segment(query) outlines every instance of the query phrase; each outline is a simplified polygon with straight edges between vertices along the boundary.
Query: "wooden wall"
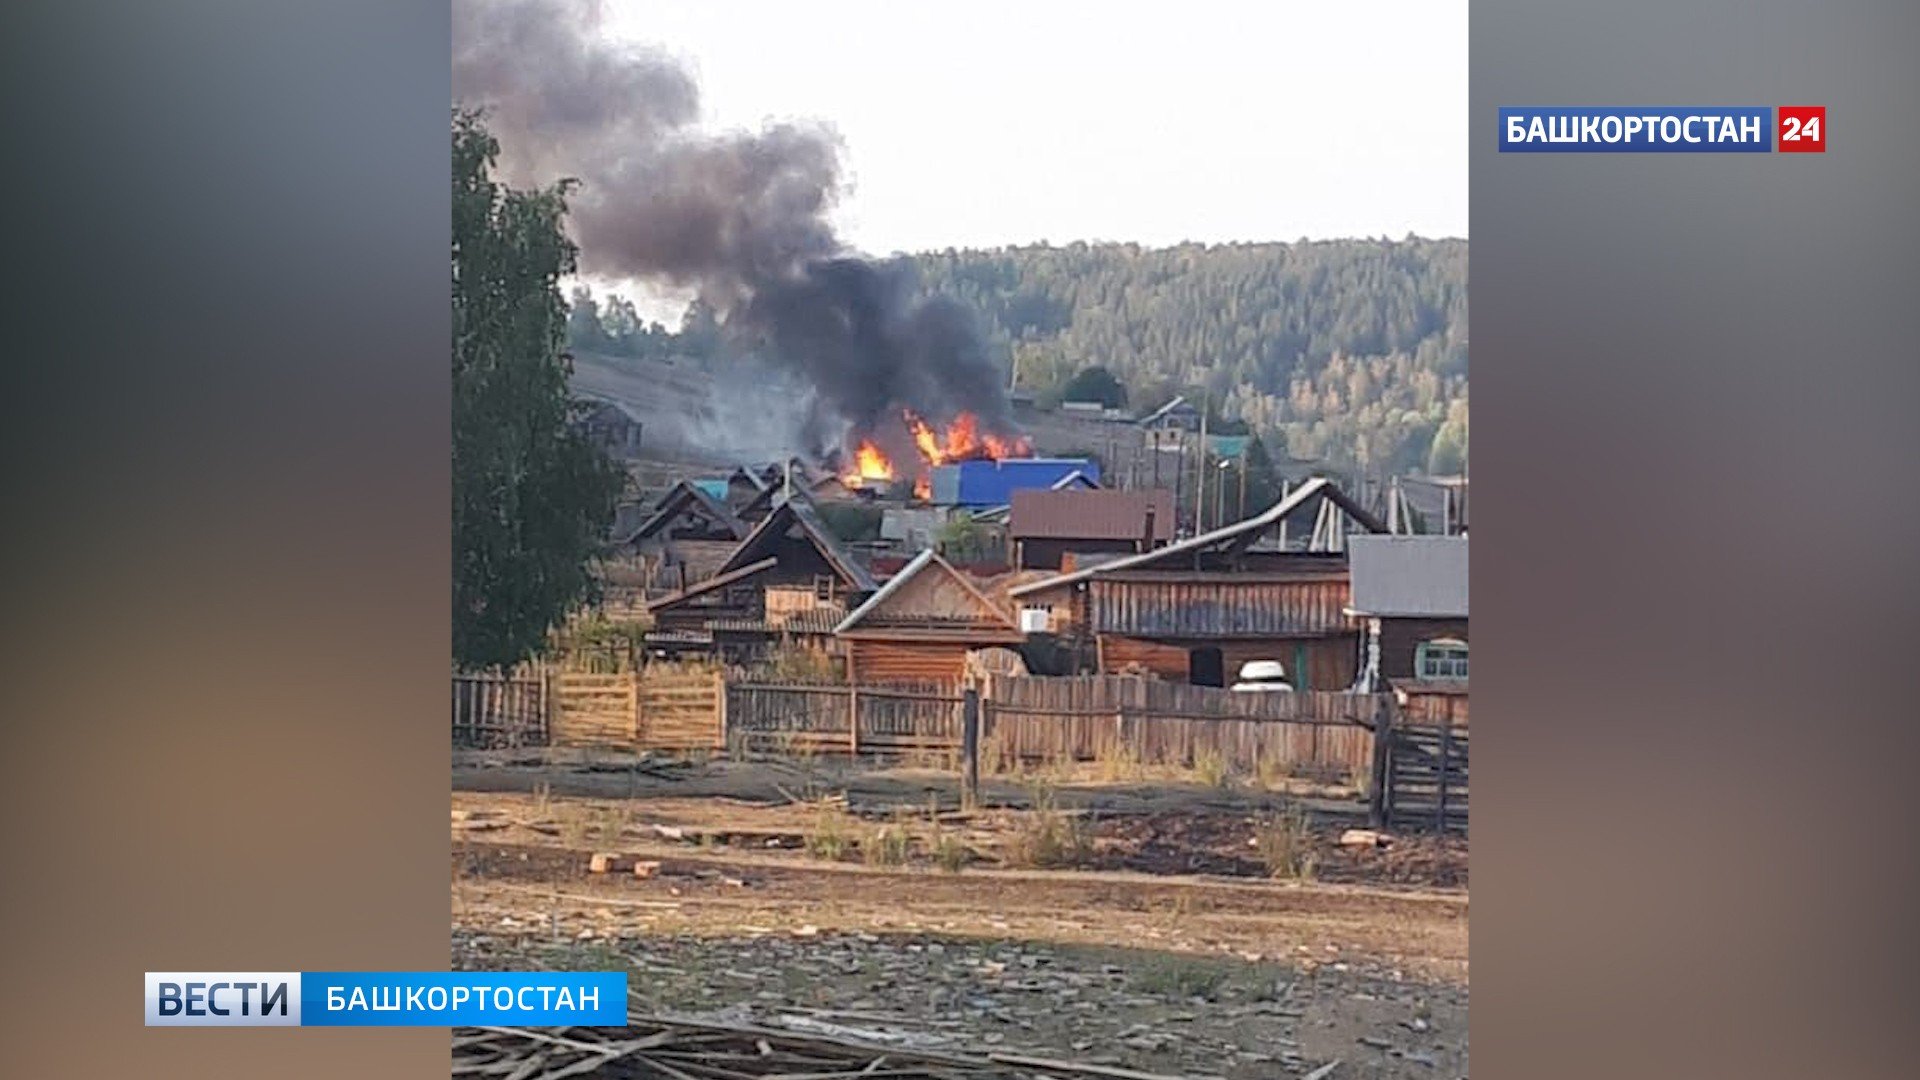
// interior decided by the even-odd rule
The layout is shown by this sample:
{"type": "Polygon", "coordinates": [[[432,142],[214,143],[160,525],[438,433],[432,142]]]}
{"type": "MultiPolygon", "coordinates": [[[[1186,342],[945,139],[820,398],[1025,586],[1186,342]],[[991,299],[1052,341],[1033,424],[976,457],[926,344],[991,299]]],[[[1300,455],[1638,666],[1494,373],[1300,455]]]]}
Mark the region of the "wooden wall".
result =
{"type": "Polygon", "coordinates": [[[1468,619],[1381,619],[1380,674],[1385,679],[1415,678],[1415,657],[1417,645],[1429,639],[1447,637],[1468,641],[1468,619]]]}
{"type": "Polygon", "coordinates": [[[963,642],[912,642],[855,639],[847,639],[850,681],[863,685],[914,682],[957,685],[964,676],[966,653],[977,646],[963,642]]]}
{"type": "Polygon", "coordinates": [[[1359,641],[1358,634],[1343,634],[1314,638],[1226,639],[1207,641],[1160,641],[1105,634],[1099,636],[1099,667],[1102,674],[1116,674],[1135,662],[1166,680],[1185,684],[1191,678],[1190,649],[1216,646],[1221,650],[1227,686],[1236,680],[1241,665],[1252,660],[1269,659],[1281,661],[1297,690],[1343,691],[1353,684],[1357,671],[1359,641]]]}
{"type": "Polygon", "coordinates": [[[1410,692],[1402,695],[1401,708],[1402,715],[1411,723],[1440,726],[1466,727],[1468,723],[1469,709],[1469,696],[1464,693],[1428,693],[1410,692]]]}
{"type": "Polygon", "coordinates": [[[1133,553],[1140,550],[1140,541],[1136,539],[1075,540],[1034,537],[1016,541],[1019,569],[1043,569],[1058,570],[1062,568],[1063,558],[1067,552],[1133,553]]]}

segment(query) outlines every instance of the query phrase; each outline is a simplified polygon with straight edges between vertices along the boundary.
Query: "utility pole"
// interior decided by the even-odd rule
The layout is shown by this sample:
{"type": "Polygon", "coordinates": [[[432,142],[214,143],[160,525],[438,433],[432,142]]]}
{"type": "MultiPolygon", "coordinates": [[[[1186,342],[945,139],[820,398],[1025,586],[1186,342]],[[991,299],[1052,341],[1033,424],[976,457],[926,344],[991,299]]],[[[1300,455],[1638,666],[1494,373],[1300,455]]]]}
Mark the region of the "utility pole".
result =
{"type": "Polygon", "coordinates": [[[1199,434],[1198,459],[1196,466],[1196,484],[1195,535],[1204,532],[1204,516],[1205,472],[1208,452],[1207,433],[1207,423],[1210,400],[1203,397],[1199,434]]]}
{"type": "Polygon", "coordinates": [[[1238,520],[1246,520],[1246,501],[1248,450],[1250,446],[1250,439],[1248,444],[1243,444],[1239,460],[1239,467],[1237,507],[1237,514],[1238,520]]]}

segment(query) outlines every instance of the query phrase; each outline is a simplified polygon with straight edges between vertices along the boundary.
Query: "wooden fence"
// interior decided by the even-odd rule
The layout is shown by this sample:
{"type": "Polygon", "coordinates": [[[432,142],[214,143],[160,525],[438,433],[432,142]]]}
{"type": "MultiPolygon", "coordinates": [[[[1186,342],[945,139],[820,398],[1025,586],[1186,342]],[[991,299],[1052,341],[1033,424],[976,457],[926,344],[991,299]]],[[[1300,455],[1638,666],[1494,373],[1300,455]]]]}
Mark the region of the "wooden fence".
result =
{"type": "Polygon", "coordinates": [[[751,753],[810,753],[893,754],[918,750],[957,750],[960,744],[960,697],[938,684],[873,685],[730,683],[726,686],[725,719],[728,748],[751,753]]]}
{"type": "Polygon", "coordinates": [[[1466,832],[1468,828],[1468,729],[1462,726],[1393,721],[1376,769],[1374,812],[1376,822],[1387,828],[1466,832]]]}
{"type": "Polygon", "coordinates": [[[452,676],[452,741],[455,746],[474,748],[510,748],[545,745],[548,741],[548,681],[544,672],[536,670],[504,674],[456,673],[452,676]]]}
{"type": "Polygon", "coordinates": [[[637,684],[632,672],[604,673],[565,671],[552,675],[553,712],[552,741],[555,746],[576,747],[635,748],[637,738],[637,684]]]}
{"type": "Polygon", "coordinates": [[[1119,758],[1150,766],[1191,767],[1208,758],[1227,770],[1247,776],[1268,770],[1333,778],[1366,775],[1373,765],[1373,722],[1389,705],[1385,696],[1322,692],[1248,693],[1127,676],[1092,675],[1060,678],[995,676],[989,683],[983,710],[982,744],[989,761],[1083,761],[1119,758]]]}
{"type": "Polygon", "coordinates": [[[551,675],[552,743],[557,746],[647,750],[717,749],[723,747],[721,711],[723,676],[718,670],[654,665],[635,671],[604,672],[562,671],[551,675]]]}
{"type": "MultiPolygon", "coordinates": [[[[1250,776],[1265,769],[1333,778],[1366,775],[1373,765],[1372,721],[1386,700],[1380,696],[1327,693],[1249,694],[1126,676],[1039,677],[995,676],[987,680],[981,697],[981,745],[989,766],[1122,758],[1142,765],[1188,767],[1210,758],[1228,770],[1250,776]]],[[[880,754],[959,751],[962,744],[962,697],[940,687],[728,683],[725,714],[728,747],[746,752],[880,754]]]]}

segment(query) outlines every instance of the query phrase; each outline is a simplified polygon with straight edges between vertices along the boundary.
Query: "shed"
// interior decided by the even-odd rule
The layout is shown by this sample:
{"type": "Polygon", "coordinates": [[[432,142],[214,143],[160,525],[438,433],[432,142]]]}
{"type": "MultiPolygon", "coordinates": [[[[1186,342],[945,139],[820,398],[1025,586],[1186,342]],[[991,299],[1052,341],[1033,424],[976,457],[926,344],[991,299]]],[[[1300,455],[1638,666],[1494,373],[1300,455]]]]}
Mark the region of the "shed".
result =
{"type": "Polygon", "coordinates": [[[638,412],[624,403],[611,398],[583,395],[576,398],[572,422],[588,439],[610,457],[619,460],[633,460],[639,456],[644,424],[638,412]]]}
{"type": "MultiPolygon", "coordinates": [[[[1465,697],[1468,678],[1469,601],[1469,540],[1463,536],[1364,536],[1348,540],[1353,586],[1348,612],[1362,623],[1365,650],[1357,685],[1366,691],[1387,684],[1400,693],[1431,699],[1465,697]]],[[[1428,700],[1417,707],[1464,721],[1466,701],[1428,700]]]]}
{"type": "Polygon", "coordinates": [[[968,652],[988,646],[1016,646],[1024,639],[1009,611],[989,598],[930,548],[922,552],[835,627],[835,633],[846,645],[850,681],[858,683],[933,682],[958,685],[966,676],[968,652]]]}
{"type": "Polygon", "coordinates": [[[1163,405],[1141,417],[1138,422],[1144,428],[1158,430],[1199,431],[1201,418],[1199,410],[1182,396],[1176,396],[1163,405]]]}
{"type": "Polygon", "coordinates": [[[1172,493],[1164,490],[1134,491],[1070,488],[1014,491],[1010,510],[1008,534],[1015,547],[1015,567],[1022,569],[1061,569],[1067,552],[1105,552],[1138,553],[1152,550],[1172,541],[1175,517],[1172,493]]]}

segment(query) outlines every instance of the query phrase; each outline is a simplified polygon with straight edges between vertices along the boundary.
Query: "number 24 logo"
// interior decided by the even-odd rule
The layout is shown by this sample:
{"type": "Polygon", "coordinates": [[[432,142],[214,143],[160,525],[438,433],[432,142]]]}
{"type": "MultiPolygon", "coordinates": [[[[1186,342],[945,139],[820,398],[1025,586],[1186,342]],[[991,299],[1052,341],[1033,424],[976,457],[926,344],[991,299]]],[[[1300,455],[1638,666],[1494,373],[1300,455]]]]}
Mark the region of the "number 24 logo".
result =
{"type": "Polygon", "coordinates": [[[1821,117],[1813,116],[1803,120],[1799,117],[1786,117],[1781,137],[1782,141],[1798,141],[1803,138],[1812,141],[1820,141],[1821,117]]]}

